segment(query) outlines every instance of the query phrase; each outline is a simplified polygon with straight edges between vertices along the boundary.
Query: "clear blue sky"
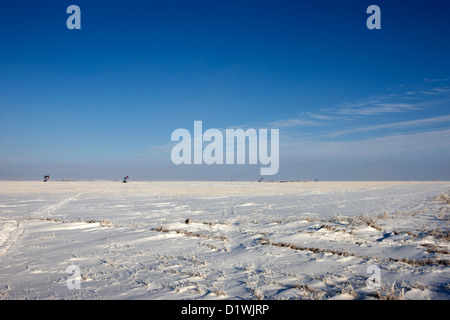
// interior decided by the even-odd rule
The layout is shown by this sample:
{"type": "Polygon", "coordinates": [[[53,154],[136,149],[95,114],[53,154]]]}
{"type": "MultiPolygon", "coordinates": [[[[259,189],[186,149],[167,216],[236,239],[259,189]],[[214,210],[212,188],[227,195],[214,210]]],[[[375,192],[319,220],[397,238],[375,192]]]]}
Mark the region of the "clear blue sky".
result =
{"type": "Polygon", "coordinates": [[[258,179],[260,166],[174,166],[170,160],[171,132],[179,127],[193,131],[193,120],[202,120],[204,128],[280,128],[280,169],[278,179],[450,179],[450,4],[446,1],[377,1],[353,0],[331,1],[209,1],[140,1],[136,0],[118,1],[18,1],[5,1],[0,4],[0,179],[41,179],[46,173],[57,179],[82,178],[120,179],[127,174],[132,179],[258,179]],[[368,30],[366,8],[373,3],[381,7],[381,30],[368,30]],[[81,8],[81,30],[68,30],[66,9],[73,3],[81,8]]]}

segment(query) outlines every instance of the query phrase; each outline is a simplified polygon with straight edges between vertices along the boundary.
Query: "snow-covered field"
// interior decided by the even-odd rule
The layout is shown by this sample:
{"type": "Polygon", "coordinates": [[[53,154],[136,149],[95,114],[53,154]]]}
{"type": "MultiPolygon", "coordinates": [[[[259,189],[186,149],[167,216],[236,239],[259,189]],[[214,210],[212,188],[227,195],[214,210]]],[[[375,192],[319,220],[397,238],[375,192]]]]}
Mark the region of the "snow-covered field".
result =
{"type": "Polygon", "coordinates": [[[450,299],[449,245],[450,199],[450,182],[171,182],[63,181],[38,182],[0,181],[0,299],[391,299],[450,299]],[[66,283],[75,276],[67,270],[69,266],[77,266],[81,273],[80,289],[70,289],[66,283]]]}

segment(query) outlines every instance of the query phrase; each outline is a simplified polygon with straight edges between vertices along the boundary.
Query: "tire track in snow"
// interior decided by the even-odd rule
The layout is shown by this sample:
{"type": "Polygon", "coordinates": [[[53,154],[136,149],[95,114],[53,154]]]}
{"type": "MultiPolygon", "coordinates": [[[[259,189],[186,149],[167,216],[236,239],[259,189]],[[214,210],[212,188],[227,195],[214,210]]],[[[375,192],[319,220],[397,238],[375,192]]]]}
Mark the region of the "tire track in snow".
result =
{"type": "Polygon", "coordinates": [[[42,217],[46,217],[62,207],[68,203],[77,199],[85,193],[83,192],[71,197],[70,197],[58,202],[53,204],[47,205],[39,209],[32,212],[31,215],[33,217],[37,216],[42,217]]]}
{"type": "MultiPolygon", "coordinates": [[[[22,221],[18,220],[11,220],[9,221],[4,221],[0,222],[0,256],[1,256],[10,250],[13,245],[18,241],[25,231],[22,221]]],[[[53,204],[47,205],[39,209],[32,212],[30,217],[35,218],[32,216],[47,216],[51,214],[62,207],[69,202],[77,199],[85,193],[83,192],[53,204]]],[[[23,217],[23,221],[28,218],[23,217]]]]}
{"type": "Polygon", "coordinates": [[[11,220],[12,221],[7,221],[0,225],[0,256],[6,253],[23,234],[24,230],[19,221],[11,220]]]}
{"type": "Polygon", "coordinates": [[[238,210],[239,206],[243,204],[253,197],[249,196],[245,196],[247,197],[239,197],[230,202],[225,204],[222,209],[222,221],[223,221],[229,218],[235,218],[239,215],[238,210]]]}

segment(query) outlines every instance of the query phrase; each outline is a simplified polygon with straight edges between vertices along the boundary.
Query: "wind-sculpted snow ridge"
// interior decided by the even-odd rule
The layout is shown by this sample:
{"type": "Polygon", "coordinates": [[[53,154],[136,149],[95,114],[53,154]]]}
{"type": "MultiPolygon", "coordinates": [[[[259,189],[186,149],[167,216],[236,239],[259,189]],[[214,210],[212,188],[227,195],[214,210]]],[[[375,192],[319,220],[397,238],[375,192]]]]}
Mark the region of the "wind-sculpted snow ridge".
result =
{"type": "Polygon", "coordinates": [[[450,182],[245,182],[160,182],[80,181],[12,182],[2,181],[0,187],[0,299],[355,299],[450,299],[449,251],[450,182]],[[70,289],[67,282],[71,274],[67,272],[69,265],[80,269],[80,289],[70,289]]]}

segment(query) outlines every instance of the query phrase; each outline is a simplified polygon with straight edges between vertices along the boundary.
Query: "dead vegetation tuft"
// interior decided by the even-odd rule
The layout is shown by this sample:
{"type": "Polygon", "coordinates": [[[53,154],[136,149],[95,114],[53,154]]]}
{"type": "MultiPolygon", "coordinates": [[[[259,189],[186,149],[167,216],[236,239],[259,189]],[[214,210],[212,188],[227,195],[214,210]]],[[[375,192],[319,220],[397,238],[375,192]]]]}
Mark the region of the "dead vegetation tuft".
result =
{"type": "MultiPolygon", "coordinates": [[[[227,242],[230,240],[226,237],[221,235],[211,235],[203,233],[188,231],[186,230],[176,229],[174,230],[173,230],[176,234],[180,234],[191,237],[201,238],[206,239],[217,240],[227,242]]],[[[166,233],[173,232],[166,226],[161,226],[163,227],[157,227],[152,229],[153,231],[166,233]]]]}
{"type": "MultiPolygon", "coordinates": [[[[65,220],[57,218],[47,218],[39,217],[37,218],[33,217],[29,217],[25,219],[28,220],[33,221],[46,221],[58,223],[72,223],[81,222],[79,221],[75,221],[65,220]]],[[[98,223],[101,225],[99,226],[107,227],[112,226],[112,222],[109,220],[100,220],[90,219],[83,222],[90,224],[94,223],[98,223]]]]}
{"type": "Polygon", "coordinates": [[[215,240],[224,241],[229,241],[229,239],[227,237],[223,236],[209,235],[202,233],[192,232],[190,231],[177,229],[177,230],[174,231],[178,234],[181,234],[192,237],[202,238],[215,240]]]}
{"type": "Polygon", "coordinates": [[[294,287],[293,288],[300,290],[300,295],[301,293],[302,298],[312,300],[322,300],[325,295],[325,292],[319,289],[314,288],[308,285],[302,284],[296,284],[292,286],[294,287]]]}
{"type": "Polygon", "coordinates": [[[442,194],[433,199],[435,201],[440,201],[446,204],[450,204],[450,194],[444,194],[446,193],[442,194]]]}
{"type": "Polygon", "coordinates": [[[433,253],[446,254],[450,254],[450,252],[446,249],[441,246],[434,244],[422,244],[421,246],[425,247],[427,252],[433,253]]]}
{"type": "Polygon", "coordinates": [[[284,248],[288,248],[293,250],[302,251],[307,251],[315,253],[330,253],[334,255],[342,256],[347,257],[347,256],[360,258],[367,260],[375,260],[381,262],[398,262],[407,264],[413,266],[424,266],[433,265],[446,266],[450,265],[450,260],[446,259],[431,258],[421,259],[395,258],[384,258],[364,256],[354,254],[350,252],[319,248],[314,248],[304,247],[290,243],[282,242],[273,242],[266,238],[259,239],[259,244],[263,245],[267,245],[284,248]]]}
{"type": "Polygon", "coordinates": [[[383,283],[381,284],[381,288],[375,292],[367,294],[367,296],[371,296],[376,298],[379,300],[405,300],[405,293],[404,288],[402,288],[398,290],[396,290],[395,286],[395,282],[391,285],[390,285],[383,283]]]}
{"type": "Polygon", "coordinates": [[[329,253],[340,256],[353,256],[358,257],[355,254],[344,251],[340,251],[327,249],[315,248],[304,247],[290,243],[282,242],[273,242],[266,238],[262,238],[260,239],[259,240],[259,244],[264,245],[268,245],[272,246],[289,248],[290,249],[300,251],[309,251],[315,253],[329,253]]]}
{"type": "Polygon", "coordinates": [[[152,230],[154,231],[168,233],[169,231],[168,227],[167,226],[163,226],[161,227],[157,227],[152,230]]]}
{"type": "Polygon", "coordinates": [[[29,217],[25,220],[32,220],[43,221],[47,221],[59,223],[68,223],[69,221],[64,220],[56,218],[37,218],[29,217]]]}
{"type": "Polygon", "coordinates": [[[395,235],[402,234],[402,233],[412,237],[419,238],[424,237],[431,236],[439,240],[446,241],[450,241],[450,236],[447,229],[439,227],[435,229],[425,230],[417,230],[416,232],[405,230],[403,231],[393,230],[393,234],[395,235]]]}

